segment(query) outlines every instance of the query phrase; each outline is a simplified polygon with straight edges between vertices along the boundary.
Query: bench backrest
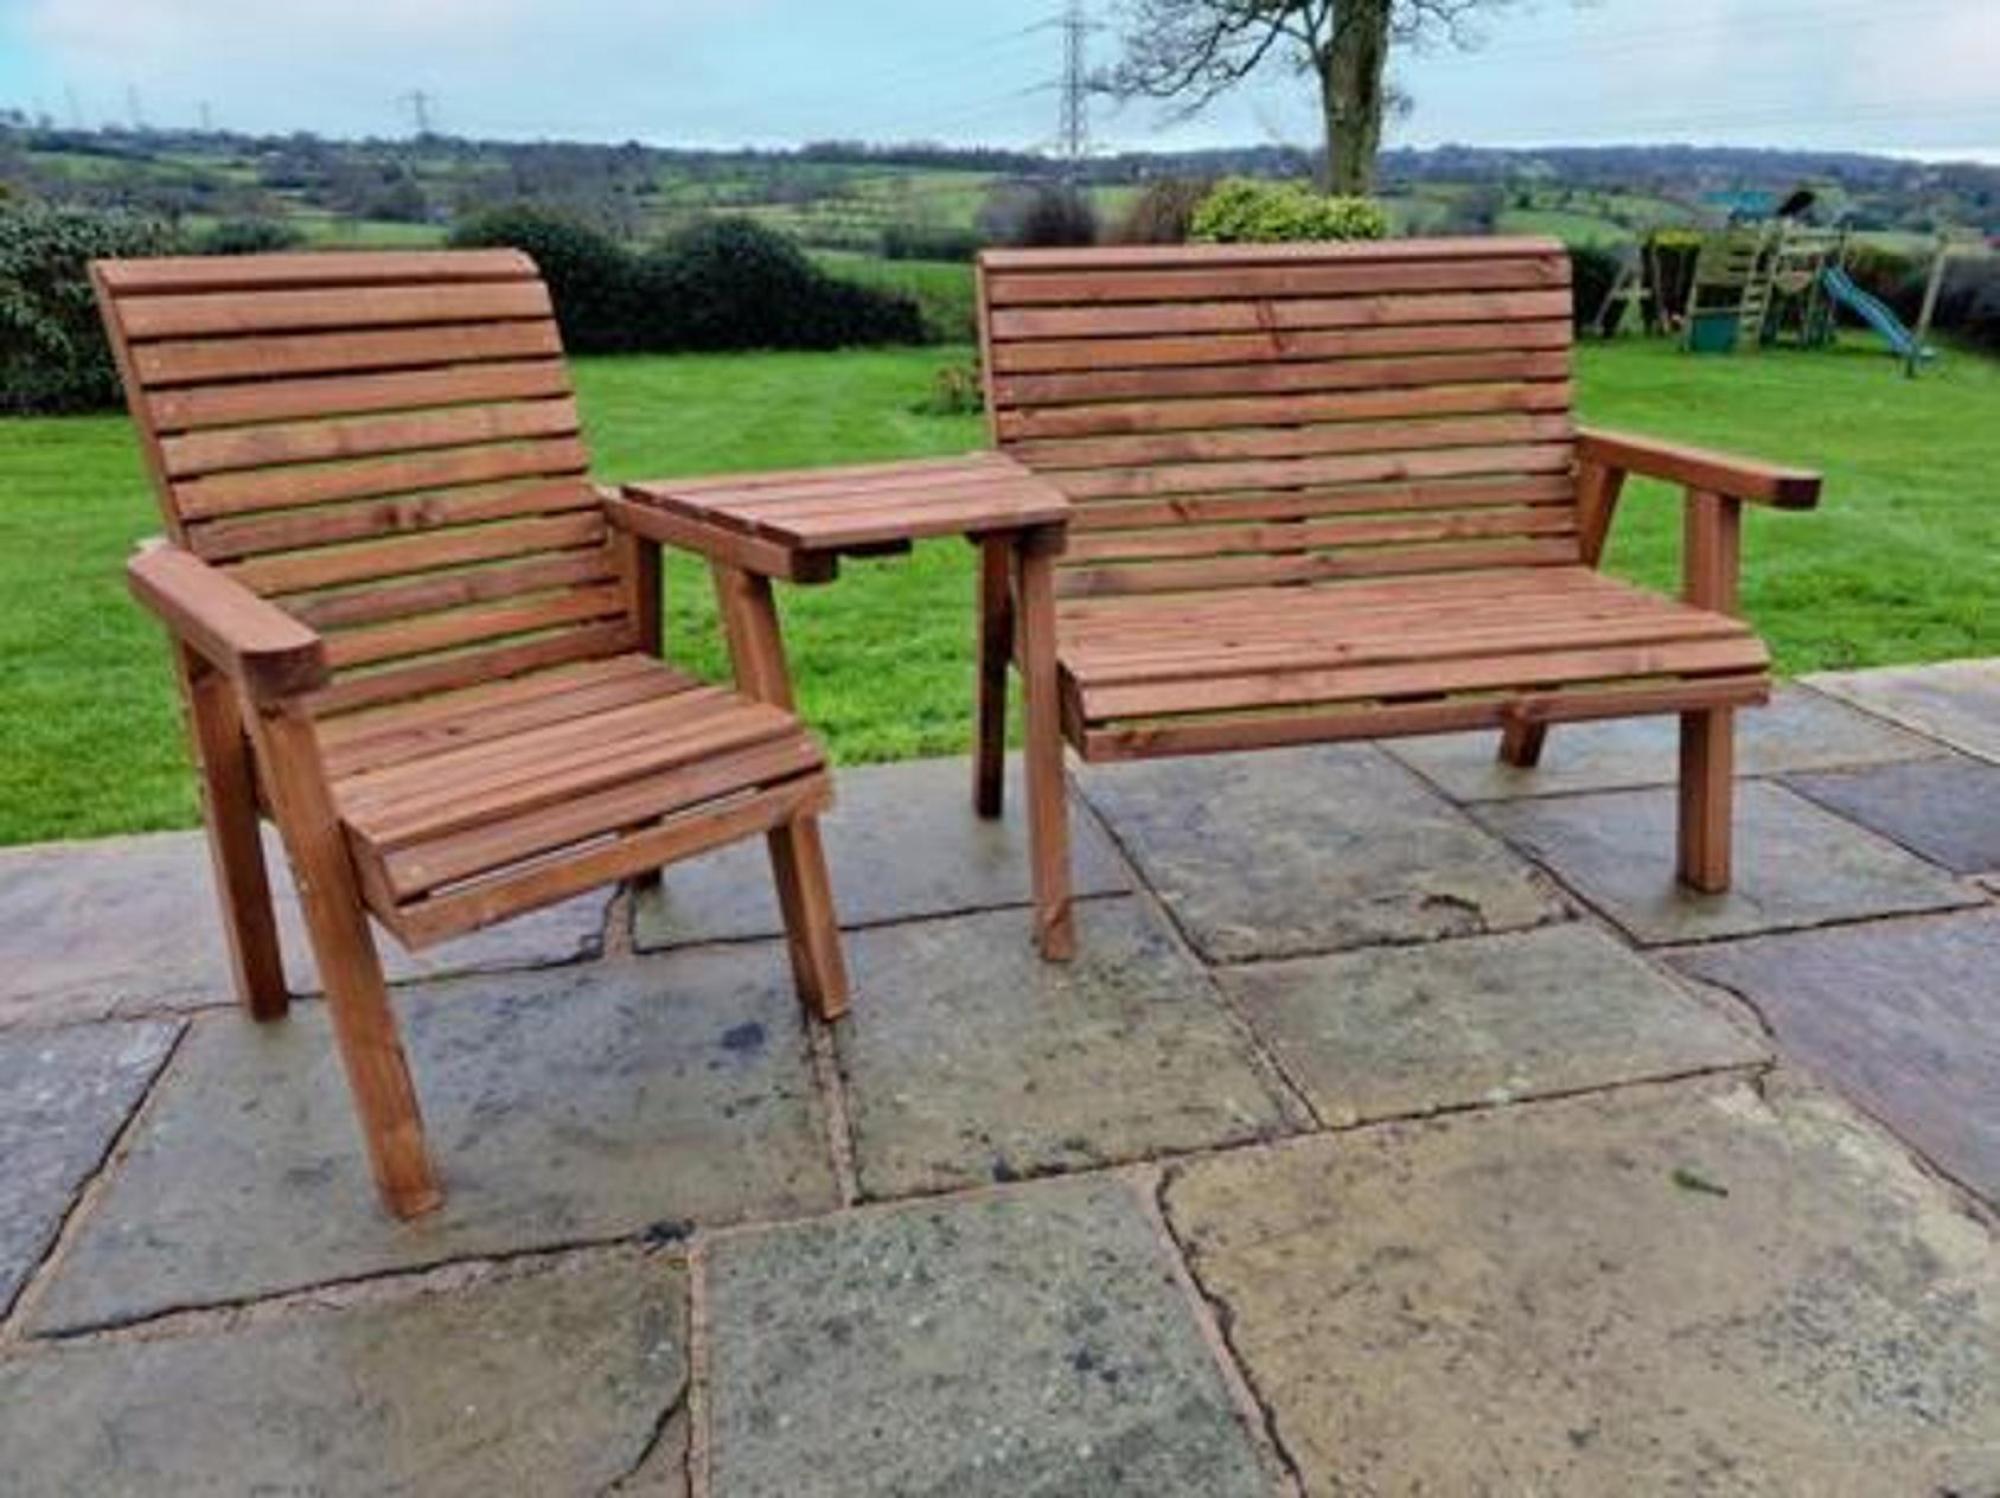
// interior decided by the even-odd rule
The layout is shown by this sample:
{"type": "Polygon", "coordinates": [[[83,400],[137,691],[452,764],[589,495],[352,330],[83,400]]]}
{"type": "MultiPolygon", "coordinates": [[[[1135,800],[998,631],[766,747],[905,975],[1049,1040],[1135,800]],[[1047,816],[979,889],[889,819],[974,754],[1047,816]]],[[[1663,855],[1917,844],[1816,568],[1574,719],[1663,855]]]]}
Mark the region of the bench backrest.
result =
{"type": "Polygon", "coordinates": [[[585,479],[587,460],[551,303],[532,261],[514,250],[111,260],[92,266],[93,281],[167,527],[173,538],[324,633],[336,678],[317,704],[323,712],[360,707],[632,647],[635,622],[600,508],[585,479]]]}
{"type": "Polygon", "coordinates": [[[986,252],[979,261],[982,352],[993,437],[1001,448],[1057,482],[1078,507],[1059,585],[1071,595],[1310,583],[1359,576],[1578,561],[1572,467],[1570,266],[1562,245],[1542,239],[1437,239],[1337,245],[1206,246],[986,252]]]}

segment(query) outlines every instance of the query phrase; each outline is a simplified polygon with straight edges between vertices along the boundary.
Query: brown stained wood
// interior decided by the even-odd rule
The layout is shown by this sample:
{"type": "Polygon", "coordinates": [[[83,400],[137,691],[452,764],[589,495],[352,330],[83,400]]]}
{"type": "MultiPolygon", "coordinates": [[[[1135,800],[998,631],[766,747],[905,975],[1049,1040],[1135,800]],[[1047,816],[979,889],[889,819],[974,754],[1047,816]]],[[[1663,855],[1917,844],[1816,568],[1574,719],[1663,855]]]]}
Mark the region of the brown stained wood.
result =
{"type": "Polygon", "coordinates": [[[205,336],[231,336],[439,324],[546,319],[553,314],[547,291],[538,280],[465,284],[449,283],[420,287],[377,285],[358,295],[352,287],[177,293],[154,295],[123,294],[125,335],[135,343],[205,336]]]}
{"type": "Polygon", "coordinates": [[[1263,427],[1514,411],[1569,411],[1574,390],[1566,380],[1550,379],[1531,382],[1511,377],[1509,364],[1483,382],[1472,377],[1407,388],[1342,389],[1303,395],[1224,396],[1148,402],[1101,402],[1071,407],[1025,408],[1006,411],[996,423],[1009,451],[1026,461],[1038,455],[1036,443],[1065,439],[1214,429],[1249,430],[1263,427]]]}
{"type": "Polygon", "coordinates": [[[1273,330],[1256,334],[1214,334],[1198,336],[1059,340],[997,344],[993,352],[995,373],[1008,376],[1086,370],[1141,369],[1165,366],[1224,366],[1243,363],[1357,358],[1496,350],[1559,350],[1569,348],[1573,328],[1567,316],[1532,322],[1501,324],[1448,324],[1332,330],[1273,330]]]}
{"type": "Polygon", "coordinates": [[[309,717],[293,703],[252,718],[252,734],[293,868],[336,1039],[380,1196],[386,1208],[398,1218],[411,1218],[438,1207],[442,1197],[378,955],[340,829],[309,717]]]}
{"type": "Polygon", "coordinates": [[[639,649],[648,656],[660,656],[665,648],[662,548],[658,543],[624,529],[614,529],[611,538],[617,573],[626,594],[628,611],[635,622],[639,649]]]}
{"type": "Polygon", "coordinates": [[[379,497],[348,504],[199,521],[186,527],[186,545],[206,560],[223,561],[270,552],[291,551],[348,541],[377,539],[493,520],[601,509],[600,501],[579,478],[548,482],[520,481],[407,497],[379,497]]]}
{"type": "Polygon", "coordinates": [[[1070,530],[1077,536],[1101,530],[1136,529],[1182,523],[1193,524],[1293,520],[1340,515],[1392,514],[1524,506],[1557,506],[1573,510],[1576,492],[1567,474],[1547,474],[1513,478],[1460,478],[1418,483],[1387,481],[1273,491],[1253,490],[1132,500],[1092,500],[1071,505],[1070,530]]]}
{"type": "Polygon", "coordinates": [[[1066,557],[1071,564],[1247,554],[1280,555],[1335,547],[1457,541],[1503,537],[1575,535],[1576,520],[1568,505],[1540,510],[1508,510],[1471,514],[1439,513],[1387,519],[1379,518],[1202,527],[1186,525],[1139,531],[1090,531],[1071,541],[1066,557]]]}
{"type": "Polygon", "coordinates": [[[1538,765],[1546,740],[1548,725],[1544,722],[1531,722],[1514,720],[1507,722],[1503,728],[1499,751],[1499,760],[1516,768],[1531,769],[1538,765]]]}
{"type": "Polygon", "coordinates": [[[1690,491],[1684,501],[1683,596],[1692,605],[1726,614],[1737,612],[1740,569],[1741,504],[1734,498],[1714,493],[1690,491]]]}
{"type": "Polygon", "coordinates": [[[1217,298],[1207,301],[997,310],[991,315],[995,343],[1032,339],[1106,338],[1161,334],[1181,335],[1404,325],[1526,321],[1571,316],[1571,302],[1567,291],[1415,294],[1380,293],[1334,298],[1230,297],[1226,287],[1218,287],[1217,298]]]}
{"type": "Polygon", "coordinates": [[[570,383],[560,359],[539,359],[345,376],[290,379],[163,389],[148,398],[153,423],[163,432],[188,432],[291,419],[308,419],[455,406],[469,403],[568,396],[570,383]]]}
{"type": "Polygon", "coordinates": [[[1253,586],[1313,584],[1381,575],[1503,569],[1537,565],[1558,568],[1577,562],[1574,539],[1547,541],[1435,544],[1413,547],[1388,547],[1295,555],[1204,558],[1198,561],[1074,567],[1062,570],[1057,588],[1064,598],[1133,596],[1151,592],[1180,592],[1253,586]]]}
{"type": "Polygon", "coordinates": [[[575,586],[620,580],[617,560],[598,547],[585,550],[534,555],[528,560],[417,576],[406,581],[376,582],[360,588],[287,597],[283,605],[287,612],[321,631],[376,623],[575,586]]]}
{"type": "Polygon", "coordinates": [[[177,646],[174,653],[181,682],[202,790],[203,816],[237,998],[252,1018],[262,1021],[280,1019],[288,1012],[289,1000],[270,885],[260,835],[255,775],[237,692],[231,681],[192,652],[177,646]]]}
{"type": "Polygon", "coordinates": [[[1816,507],[1822,483],[1819,474],[1690,446],[1590,427],[1578,433],[1578,455],[1582,461],[1781,509],[1810,509],[1816,507]]]}
{"type": "Polygon", "coordinates": [[[766,835],[796,985],[801,997],[823,1022],[834,1022],[847,1012],[850,990],[818,821],[819,806],[773,825],[766,835]]]}
{"type": "Polygon", "coordinates": [[[718,565],[798,582],[828,581],[836,574],[837,560],[831,556],[814,556],[772,540],[743,533],[738,529],[664,508],[645,499],[617,498],[605,500],[605,514],[617,529],[657,544],[677,546],[701,555],[718,565]]]}
{"type": "Polygon", "coordinates": [[[271,510],[485,483],[512,478],[582,476],[587,460],[583,445],[573,438],[552,438],[401,455],[332,465],[251,472],[235,472],[177,482],[174,486],[176,501],[184,520],[271,510]]]}
{"type": "Polygon", "coordinates": [[[1017,606],[1024,702],[1024,753],[1037,944],[1046,960],[1065,961],[1074,956],[1076,941],[1057,660],[1054,558],[1061,537],[1052,535],[1042,542],[1026,536],[1014,552],[1014,594],[1017,606]]]}
{"type": "Polygon", "coordinates": [[[160,618],[177,641],[226,675],[249,700],[271,702],[315,689],[325,681],[328,667],[324,643],[313,630],[191,553],[168,543],[139,551],[127,564],[127,581],[134,596],[160,618]]]}
{"type": "Polygon", "coordinates": [[[1389,387],[1419,387],[1485,378],[1568,379],[1568,351],[1506,351],[1412,357],[1217,365],[1210,367],[1169,366],[1026,375],[995,375],[992,379],[993,398],[1001,409],[1064,406],[1079,402],[1160,401],[1254,393],[1297,394],[1389,387]]]}
{"type": "Polygon", "coordinates": [[[147,390],[234,380],[297,378],[302,376],[444,367],[488,361],[561,356],[562,348],[553,319],[542,321],[226,338],[168,340],[134,347],[130,362],[147,390]]]}
{"type": "Polygon", "coordinates": [[[1577,504],[1582,558],[1586,564],[1596,566],[1600,562],[1623,489],[1625,475],[1622,470],[1606,468],[1595,464],[1581,464],[1577,482],[1577,504]]]}
{"type": "Polygon", "coordinates": [[[108,288],[122,296],[207,291],[240,291],[336,285],[359,289],[377,286],[444,284],[481,281],[530,280],[536,276],[535,264],[523,251],[505,248],[443,251],[374,251],[356,254],[313,252],[235,257],[189,256],[94,262],[93,270],[108,288]]]}
{"type": "Polygon", "coordinates": [[[328,661],[335,668],[373,664],[551,629],[565,624],[627,618],[630,597],[615,583],[495,602],[331,633],[326,642],[328,661]]]}
{"type": "Polygon", "coordinates": [[[575,404],[565,396],[531,401],[495,402],[431,411],[350,416],[329,420],[297,421],[193,432],[163,439],[162,452],[169,476],[178,479],[249,469],[262,470],[289,465],[414,452],[528,438],[573,436],[580,430],[575,404]]]}
{"type": "Polygon", "coordinates": [[[1680,722],[1678,817],[1678,869],[1681,880],[1697,891],[1710,894],[1725,892],[1731,884],[1734,775],[1733,712],[1725,707],[1683,712],[1680,722]]]}
{"type": "Polygon", "coordinates": [[[988,274],[989,298],[994,308],[1004,307],[1213,300],[1219,295],[1287,297],[1557,288],[1569,285],[1569,268],[1562,256],[1544,245],[1513,255],[1451,259],[1440,257],[1373,264],[1354,259],[1333,260],[1323,245],[1288,256],[1209,267],[1162,258],[1150,264],[1099,263],[1090,267],[1009,266],[990,250],[980,259],[988,274]]]}
{"type": "Polygon", "coordinates": [[[450,567],[592,547],[601,549],[607,534],[603,515],[592,511],[448,528],[353,545],[263,555],[222,565],[223,574],[262,595],[287,594],[374,580],[400,578],[450,567]]]}
{"type": "Polygon", "coordinates": [[[979,544],[976,712],[973,798],[976,815],[989,820],[1001,816],[1003,807],[1008,668],[1012,652],[1014,624],[1011,590],[1011,558],[1015,537],[1005,533],[984,538],[979,544]]]}
{"type": "Polygon", "coordinates": [[[1361,423],[1090,438],[1015,444],[1016,455],[1045,473],[1127,465],[1157,465],[1262,458],[1308,457],[1335,454],[1569,440],[1572,430],[1567,413],[1506,413],[1417,420],[1380,420],[1361,423]]]}
{"type": "Polygon", "coordinates": [[[1060,484],[1073,501],[1372,482],[1481,477],[1514,477],[1567,472],[1571,456],[1566,442],[1546,441],[1500,447],[1476,446],[1405,450],[1298,459],[1274,459],[1086,470],[1060,475],[1060,484]]]}
{"type": "Polygon", "coordinates": [[[580,626],[535,640],[464,652],[421,662],[344,675],[311,695],[312,711],[322,717],[453,690],[493,680],[539,671],[559,664],[624,653],[636,647],[636,631],[628,619],[611,624],[580,626]]]}

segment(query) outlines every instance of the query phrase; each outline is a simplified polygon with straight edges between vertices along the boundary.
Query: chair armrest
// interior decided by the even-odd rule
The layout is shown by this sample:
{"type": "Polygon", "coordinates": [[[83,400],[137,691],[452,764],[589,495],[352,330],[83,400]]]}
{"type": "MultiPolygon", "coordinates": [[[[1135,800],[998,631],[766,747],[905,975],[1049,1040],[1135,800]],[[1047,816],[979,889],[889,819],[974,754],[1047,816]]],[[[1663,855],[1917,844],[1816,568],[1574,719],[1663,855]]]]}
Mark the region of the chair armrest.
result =
{"type": "Polygon", "coordinates": [[[618,530],[654,544],[680,547],[703,557],[713,565],[731,568],[786,581],[810,583],[827,582],[837,575],[837,558],[828,553],[802,551],[767,538],[742,534],[601,488],[597,489],[608,523],[618,530]]]}
{"type": "Polygon", "coordinates": [[[1821,476],[1812,471],[1773,465],[1701,448],[1612,431],[1584,428],[1577,434],[1577,456],[1582,463],[1681,484],[1690,489],[1787,510],[1809,510],[1816,507],[1821,489],[1821,476]]]}
{"type": "Polygon", "coordinates": [[[182,547],[156,542],[139,551],[127,564],[128,587],[138,601],[151,610],[183,645],[236,682],[252,703],[266,706],[323,686],[330,676],[323,641],[311,628],[182,547]]]}

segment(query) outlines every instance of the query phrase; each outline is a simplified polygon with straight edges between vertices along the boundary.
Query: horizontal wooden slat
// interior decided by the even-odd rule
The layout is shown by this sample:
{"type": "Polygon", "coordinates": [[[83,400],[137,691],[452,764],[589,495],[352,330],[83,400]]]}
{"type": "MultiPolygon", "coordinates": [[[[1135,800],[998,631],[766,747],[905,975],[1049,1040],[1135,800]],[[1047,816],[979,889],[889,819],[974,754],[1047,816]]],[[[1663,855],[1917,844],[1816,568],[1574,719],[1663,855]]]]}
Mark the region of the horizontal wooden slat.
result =
{"type": "Polygon", "coordinates": [[[330,286],[361,287],[530,279],[537,274],[532,260],[523,251],[507,248],[488,249],[345,252],[329,251],[232,257],[184,256],[94,262],[93,269],[104,286],[123,295],[141,296],[180,292],[252,291],[269,289],[330,286]]]}
{"type": "Polygon", "coordinates": [[[333,373],[426,368],[473,362],[561,356],[560,338],[553,319],[537,321],[219,339],[172,340],[133,347],[131,354],[134,369],[147,389],[246,379],[270,380],[333,373]]]}
{"type": "Polygon", "coordinates": [[[1101,250],[1089,260],[1065,267],[1049,260],[1035,267],[1010,266],[989,256],[984,260],[987,294],[994,307],[1168,301],[1206,301],[1222,295],[1270,297],[1553,288],[1568,286],[1570,270],[1565,252],[1540,245],[1515,254],[1493,246],[1484,255],[1363,258],[1351,255],[1330,255],[1328,245],[1297,245],[1287,254],[1205,263],[1162,256],[1136,261],[1101,250]]]}
{"type": "Polygon", "coordinates": [[[476,402],[567,396],[571,387],[561,361],[543,359],[332,377],[269,380],[250,383],[165,389],[147,397],[154,423],[162,432],[181,432],[274,421],[444,407],[476,402]]]}
{"type": "Polygon", "coordinates": [[[1548,541],[1484,543],[1371,548],[1341,553],[1316,552],[1299,555],[1239,557],[1129,565],[1110,564],[1060,569],[1057,578],[1057,592],[1063,597],[1313,583],[1359,577],[1542,565],[1554,567],[1577,562],[1579,550],[1573,538],[1548,541]]]}
{"type": "Polygon", "coordinates": [[[1346,514],[1398,513],[1525,505],[1558,505],[1574,508],[1574,485],[1567,473],[1516,478],[1440,480],[1428,483],[1373,483],[1334,488],[1233,492],[1215,495],[1189,495],[1139,499],[1097,499],[1073,505],[1069,529],[1073,536],[1104,529],[1128,529],[1162,525],[1291,520],[1346,514]]]}
{"type": "Polygon", "coordinates": [[[1574,393],[1566,379],[1533,382],[1450,383],[1406,389],[1384,388],[1294,395],[1276,394],[1120,403],[1108,402],[1049,408],[1011,409],[998,413],[998,434],[1010,454],[1033,463],[1038,440],[1209,429],[1234,429],[1508,411],[1569,411],[1574,393]]]}
{"type": "Polygon", "coordinates": [[[374,415],[199,432],[164,439],[160,446],[167,473],[174,478],[473,445],[486,442],[575,435],[580,427],[574,403],[566,397],[534,401],[493,403],[435,411],[374,415]]]}
{"type": "Polygon", "coordinates": [[[1566,442],[1399,450],[1301,459],[1273,459],[1084,470],[1062,474],[1060,484],[1073,500],[1295,487],[1377,481],[1394,481],[1488,474],[1512,476],[1568,472],[1572,451],[1566,442]]]}
{"type": "Polygon", "coordinates": [[[1061,340],[1000,344],[992,349],[992,368],[1001,375],[1172,366],[1206,366],[1495,350],[1555,350],[1568,348],[1573,331],[1568,317],[1497,325],[1477,323],[1333,330],[1273,331],[1256,333],[1061,340]]]}
{"type": "Polygon", "coordinates": [[[327,658],[336,669],[432,653],[552,629],[558,626],[622,616],[626,605],[622,586],[577,588],[516,599],[507,599],[337,632],[326,637],[327,658]]]}
{"type": "Polygon", "coordinates": [[[135,342],[174,338],[226,336],[549,318],[553,313],[546,288],[537,280],[424,286],[382,285],[358,294],[351,288],[264,291],[231,291],[121,297],[119,313],[126,336],[135,342]]]}
{"type": "Polygon", "coordinates": [[[188,546],[206,559],[225,560],[262,553],[430,531],[446,527],[515,517],[601,509],[601,501],[589,484],[575,478],[548,483],[520,482],[471,487],[404,498],[376,498],[336,505],[196,521],[185,527],[188,546]]]}
{"type": "Polygon", "coordinates": [[[1219,287],[1214,299],[1197,302],[1133,303],[1098,306],[995,310],[990,320],[991,336],[996,341],[1111,338],[1120,336],[1213,334],[1434,324],[1518,322],[1571,316],[1571,299],[1567,290],[1417,294],[1371,294],[1347,297],[1264,298],[1238,295],[1219,287]]]}
{"type": "Polygon", "coordinates": [[[487,483],[510,478],[583,476],[588,459],[580,440],[558,437],[273,472],[229,473],[179,482],[173,488],[185,518],[196,519],[487,483]]]}
{"type": "Polygon", "coordinates": [[[348,712],[542,670],[565,662],[628,653],[638,645],[635,626],[628,619],[613,624],[580,626],[532,640],[372,671],[347,674],[314,694],[311,700],[316,716],[348,712]]]}
{"type": "Polygon", "coordinates": [[[349,590],[289,597],[283,605],[289,613],[321,630],[359,626],[558,588],[609,581],[618,576],[618,568],[607,548],[596,548],[531,557],[528,561],[416,576],[405,581],[379,582],[349,590]]]}
{"type": "Polygon", "coordinates": [[[1000,408],[1205,396],[1227,396],[1424,386],[1484,379],[1568,379],[1568,353],[1500,351],[1468,354],[1203,367],[1165,367],[992,377],[993,398],[1000,408]]]}
{"type": "Polygon", "coordinates": [[[1082,438],[1015,444],[1015,453],[1045,473],[1054,473],[1059,484],[1068,484],[1074,470],[1131,465],[1190,463],[1268,457],[1275,458],[1568,440],[1574,431],[1566,413],[1510,413],[1410,420],[1386,420],[1241,431],[1207,431],[1082,438]]]}
{"type": "Polygon", "coordinates": [[[262,594],[285,594],[564,549],[580,548],[601,543],[607,534],[602,514],[586,512],[454,528],[375,542],[261,556],[223,566],[225,572],[262,594]]]}
{"type": "Polygon", "coordinates": [[[1064,565],[1113,561],[1261,553],[1276,555],[1345,546],[1447,542],[1499,537],[1573,535],[1576,530],[1575,514],[1566,507],[1561,509],[1508,511],[1290,523],[1198,527],[1181,525],[1141,531],[1095,532],[1071,538],[1064,555],[1064,565]]]}

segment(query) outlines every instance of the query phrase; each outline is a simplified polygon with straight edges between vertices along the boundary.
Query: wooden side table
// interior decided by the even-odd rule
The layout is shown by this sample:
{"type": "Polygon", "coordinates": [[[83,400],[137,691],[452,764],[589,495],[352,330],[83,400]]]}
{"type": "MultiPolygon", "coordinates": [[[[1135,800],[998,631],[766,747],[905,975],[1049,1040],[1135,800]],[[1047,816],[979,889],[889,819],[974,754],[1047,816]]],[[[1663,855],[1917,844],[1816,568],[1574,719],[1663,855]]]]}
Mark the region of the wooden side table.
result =
{"type": "Polygon", "coordinates": [[[696,547],[710,558],[739,689],[762,700],[793,707],[771,581],[822,584],[837,577],[839,557],[902,552],[917,540],[962,534],[981,550],[974,803],[979,816],[1001,814],[1007,666],[1011,658],[1023,676],[1025,758],[1036,941],[1046,959],[1067,960],[1075,946],[1055,641],[1054,560],[1063,548],[1070,505],[1058,489],[1001,453],[983,452],[953,458],[627,484],[610,503],[630,530],[658,543],[696,547]]]}

